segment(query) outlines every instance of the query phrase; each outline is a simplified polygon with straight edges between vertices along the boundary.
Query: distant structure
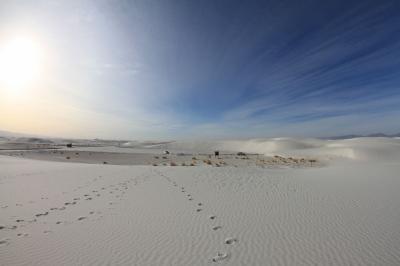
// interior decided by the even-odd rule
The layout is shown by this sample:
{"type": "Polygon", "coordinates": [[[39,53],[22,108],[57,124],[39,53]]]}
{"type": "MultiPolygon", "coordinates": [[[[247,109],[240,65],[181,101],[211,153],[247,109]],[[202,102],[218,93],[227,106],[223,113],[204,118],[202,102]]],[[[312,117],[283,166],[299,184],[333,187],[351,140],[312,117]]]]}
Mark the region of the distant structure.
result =
{"type": "Polygon", "coordinates": [[[239,152],[238,151],[237,156],[245,156],[247,155],[243,152],[239,152]]]}
{"type": "Polygon", "coordinates": [[[69,143],[65,146],[67,146],[67,148],[72,148],[72,143],[69,143]]]}
{"type": "Polygon", "coordinates": [[[219,155],[219,151],[214,151],[215,158],[216,157],[220,156],[219,155]]]}

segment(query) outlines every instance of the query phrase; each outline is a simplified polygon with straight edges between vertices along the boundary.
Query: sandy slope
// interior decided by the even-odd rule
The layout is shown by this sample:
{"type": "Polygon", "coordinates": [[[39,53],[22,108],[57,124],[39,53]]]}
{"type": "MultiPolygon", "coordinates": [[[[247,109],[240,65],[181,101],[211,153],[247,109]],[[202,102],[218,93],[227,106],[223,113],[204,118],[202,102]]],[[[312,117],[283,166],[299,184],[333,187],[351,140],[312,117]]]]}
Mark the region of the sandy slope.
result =
{"type": "MultiPolygon", "coordinates": [[[[318,154],[322,158],[333,157],[328,166],[316,168],[264,168],[255,166],[197,167],[159,167],[132,165],[110,165],[52,162],[5,156],[0,156],[0,265],[263,265],[400,265],[400,195],[400,172],[398,140],[378,139],[326,142],[296,143],[283,139],[276,141],[275,152],[286,153],[318,154]],[[342,156],[346,160],[338,160],[335,155],[342,156]],[[353,156],[344,157],[350,150],[353,156]]],[[[255,149],[254,140],[249,146],[231,147],[232,150],[255,149]]],[[[272,145],[261,141],[260,151],[272,145]]]]}

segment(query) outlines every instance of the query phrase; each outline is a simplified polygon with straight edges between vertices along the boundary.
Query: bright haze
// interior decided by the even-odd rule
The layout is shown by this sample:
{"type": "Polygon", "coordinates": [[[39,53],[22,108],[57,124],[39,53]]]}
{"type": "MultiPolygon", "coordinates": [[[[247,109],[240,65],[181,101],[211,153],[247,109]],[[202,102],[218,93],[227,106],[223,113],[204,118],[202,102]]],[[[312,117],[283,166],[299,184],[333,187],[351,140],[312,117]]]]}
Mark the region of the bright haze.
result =
{"type": "Polygon", "coordinates": [[[316,1],[86,1],[27,1],[1,0],[0,5],[0,129],[5,130],[53,136],[147,139],[152,138],[230,138],[284,136],[328,136],[353,133],[366,134],[376,132],[397,133],[400,129],[400,1],[316,1]]]}

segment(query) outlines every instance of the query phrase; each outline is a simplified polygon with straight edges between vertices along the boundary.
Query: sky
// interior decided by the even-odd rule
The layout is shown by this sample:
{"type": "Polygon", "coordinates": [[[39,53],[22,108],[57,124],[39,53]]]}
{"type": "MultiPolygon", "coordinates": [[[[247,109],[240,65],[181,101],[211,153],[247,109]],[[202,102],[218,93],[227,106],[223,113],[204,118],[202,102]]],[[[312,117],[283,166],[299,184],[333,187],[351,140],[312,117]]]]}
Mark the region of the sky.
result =
{"type": "MultiPolygon", "coordinates": [[[[284,136],[303,137],[322,137],[346,134],[400,133],[400,1],[339,0],[269,1],[189,1],[157,0],[129,1],[125,0],[37,1],[2,0],[0,4],[0,45],[20,37],[35,42],[35,70],[35,80],[17,88],[3,82],[0,86],[0,129],[42,135],[87,138],[146,139],[213,138],[255,138],[284,136]]],[[[17,65],[17,81],[32,74],[25,56],[14,56],[23,63],[17,65]]],[[[10,78],[8,62],[0,73],[5,81],[10,78]]]]}

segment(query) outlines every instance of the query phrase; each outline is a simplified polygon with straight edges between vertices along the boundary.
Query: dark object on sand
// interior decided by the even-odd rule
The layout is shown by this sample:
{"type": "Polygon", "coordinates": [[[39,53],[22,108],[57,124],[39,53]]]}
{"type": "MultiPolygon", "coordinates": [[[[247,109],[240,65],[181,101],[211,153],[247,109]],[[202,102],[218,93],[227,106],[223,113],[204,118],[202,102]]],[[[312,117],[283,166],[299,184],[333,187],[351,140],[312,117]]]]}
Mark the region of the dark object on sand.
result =
{"type": "Polygon", "coordinates": [[[238,151],[237,156],[245,156],[247,155],[243,152],[239,152],[238,151]]]}
{"type": "Polygon", "coordinates": [[[169,153],[170,155],[170,152],[166,150],[165,152],[164,150],[164,154],[168,155],[169,153]]]}
{"type": "Polygon", "coordinates": [[[219,151],[215,151],[214,153],[215,157],[218,157],[219,155],[219,151]]]}
{"type": "Polygon", "coordinates": [[[69,143],[65,146],[67,146],[67,148],[72,148],[72,143],[69,143]]]}

